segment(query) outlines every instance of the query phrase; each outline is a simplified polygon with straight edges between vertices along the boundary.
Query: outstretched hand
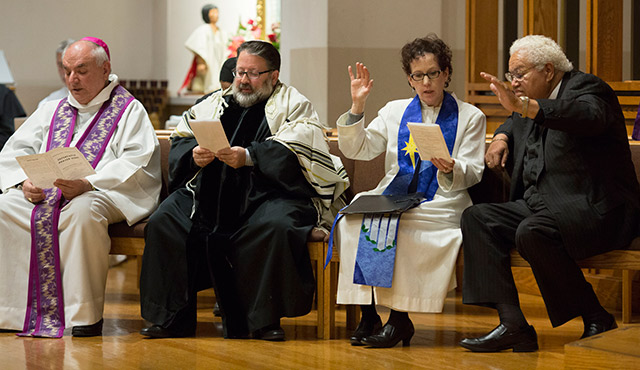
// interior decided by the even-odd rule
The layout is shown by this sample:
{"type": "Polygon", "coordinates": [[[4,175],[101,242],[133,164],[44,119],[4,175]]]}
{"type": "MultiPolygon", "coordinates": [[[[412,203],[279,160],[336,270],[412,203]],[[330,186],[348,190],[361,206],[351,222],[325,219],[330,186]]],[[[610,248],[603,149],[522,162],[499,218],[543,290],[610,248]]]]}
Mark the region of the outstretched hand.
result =
{"type": "Polygon", "coordinates": [[[484,72],[480,72],[480,76],[490,83],[490,88],[495,94],[498,98],[502,106],[507,110],[513,112],[521,112],[521,104],[522,104],[520,100],[511,89],[507,88],[503,82],[499,80],[494,76],[484,72]]]}
{"type": "Polygon", "coordinates": [[[356,66],[356,75],[354,76],[351,65],[348,69],[351,82],[351,91],[352,101],[351,114],[362,114],[364,111],[364,106],[373,86],[373,81],[370,77],[370,73],[365,65],[357,61],[356,66]]]}

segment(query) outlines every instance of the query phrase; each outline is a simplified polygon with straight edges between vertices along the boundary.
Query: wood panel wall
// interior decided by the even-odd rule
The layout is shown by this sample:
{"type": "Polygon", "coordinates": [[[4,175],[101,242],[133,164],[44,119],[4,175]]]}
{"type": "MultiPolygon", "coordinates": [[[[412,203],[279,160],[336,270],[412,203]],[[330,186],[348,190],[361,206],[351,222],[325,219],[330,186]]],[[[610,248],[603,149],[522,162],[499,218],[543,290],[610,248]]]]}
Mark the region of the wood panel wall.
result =
{"type": "Polygon", "coordinates": [[[545,35],[553,39],[558,43],[558,0],[523,0],[524,16],[524,35],[545,35]]]}
{"type": "Polygon", "coordinates": [[[586,23],[587,29],[586,65],[585,72],[594,74],[606,81],[622,81],[622,61],[623,55],[622,42],[623,0],[587,0],[587,19],[586,23]]]}

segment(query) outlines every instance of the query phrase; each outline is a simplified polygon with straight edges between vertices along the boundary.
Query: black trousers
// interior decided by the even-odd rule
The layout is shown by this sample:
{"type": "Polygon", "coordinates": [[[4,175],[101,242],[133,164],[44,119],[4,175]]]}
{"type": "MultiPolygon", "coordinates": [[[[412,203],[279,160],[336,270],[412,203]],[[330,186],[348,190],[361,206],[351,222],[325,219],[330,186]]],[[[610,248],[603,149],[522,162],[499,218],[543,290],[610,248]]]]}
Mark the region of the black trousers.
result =
{"type": "Polygon", "coordinates": [[[464,253],[463,303],[493,307],[499,303],[520,305],[510,265],[510,252],[514,247],[530,265],[544,300],[551,323],[555,327],[583,314],[598,311],[600,305],[591,285],[586,281],[581,270],[564,248],[561,236],[553,216],[550,211],[543,206],[533,210],[523,199],[514,202],[477,204],[469,208],[463,213],[461,221],[464,253]]]}

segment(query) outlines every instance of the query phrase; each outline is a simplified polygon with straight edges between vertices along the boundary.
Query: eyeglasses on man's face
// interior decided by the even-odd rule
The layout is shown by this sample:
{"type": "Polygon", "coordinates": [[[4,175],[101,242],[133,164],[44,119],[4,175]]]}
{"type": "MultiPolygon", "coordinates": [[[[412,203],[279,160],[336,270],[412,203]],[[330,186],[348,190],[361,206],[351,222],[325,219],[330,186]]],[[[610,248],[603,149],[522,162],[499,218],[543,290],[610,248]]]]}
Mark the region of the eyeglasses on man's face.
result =
{"type": "Polygon", "coordinates": [[[525,77],[534,67],[533,66],[521,71],[517,72],[513,72],[509,71],[505,73],[505,77],[507,81],[512,82],[515,80],[522,81],[525,77]]]}
{"type": "Polygon", "coordinates": [[[440,70],[434,70],[436,71],[432,71],[425,73],[421,72],[417,72],[410,74],[411,79],[417,82],[420,82],[424,80],[425,76],[430,80],[432,80],[437,79],[440,75],[442,71],[440,70]]]}
{"type": "Polygon", "coordinates": [[[254,80],[258,79],[262,74],[268,73],[274,71],[274,69],[269,69],[271,70],[266,70],[261,72],[245,71],[238,71],[234,70],[233,69],[232,74],[235,78],[242,79],[246,75],[249,79],[254,80]]]}

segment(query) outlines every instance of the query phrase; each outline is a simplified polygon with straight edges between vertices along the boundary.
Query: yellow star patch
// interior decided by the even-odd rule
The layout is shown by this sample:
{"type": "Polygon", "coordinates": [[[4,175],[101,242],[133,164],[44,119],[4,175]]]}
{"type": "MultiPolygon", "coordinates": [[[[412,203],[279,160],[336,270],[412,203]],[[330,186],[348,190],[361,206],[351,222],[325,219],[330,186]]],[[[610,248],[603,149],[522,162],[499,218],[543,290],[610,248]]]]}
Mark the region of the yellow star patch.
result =
{"type": "Polygon", "coordinates": [[[406,146],[401,150],[405,151],[405,155],[409,155],[412,163],[413,168],[415,169],[416,165],[415,160],[415,155],[418,151],[413,138],[411,134],[410,135],[409,142],[405,142],[406,146]]]}

